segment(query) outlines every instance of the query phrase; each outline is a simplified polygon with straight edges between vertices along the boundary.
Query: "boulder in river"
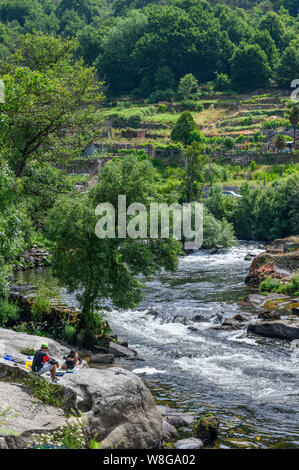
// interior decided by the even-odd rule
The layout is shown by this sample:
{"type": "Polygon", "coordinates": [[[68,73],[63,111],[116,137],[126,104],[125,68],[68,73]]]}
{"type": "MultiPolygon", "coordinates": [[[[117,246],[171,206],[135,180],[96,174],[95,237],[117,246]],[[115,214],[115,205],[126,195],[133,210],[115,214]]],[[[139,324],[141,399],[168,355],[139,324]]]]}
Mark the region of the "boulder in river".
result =
{"type": "Polygon", "coordinates": [[[194,424],[193,431],[196,437],[201,439],[205,443],[211,443],[217,438],[219,430],[220,422],[220,418],[215,415],[207,415],[197,420],[194,424]]]}
{"type": "Polygon", "coordinates": [[[162,439],[167,442],[168,441],[171,439],[176,438],[178,435],[178,433],[175,427],[163,419],[162,428],[162,439]]]}
{"type": "Polygon", "coordinates": [[[265,311],[258,314],[258,318],[265,320],[279,320],[280,318],[280,314],[278,312],[272,311],[265,311]]]}
{"type": "Polygon", "coordinates": [[[250,317],[248,315],[240,314],[242,313],[238,313],[234,315],[233,319],[238,321],[241,322],[245,322],[250,320],[250,317]]]}
{"type": "Polygon", "coordinates": [[[216,325],[218,326],[213,327],[213,329],[222,330],[235,330],[240,329],[242,328],[242,324],[240,321],[233,318],[228,318],[224,320],[221,325],[216,325]]]}
{"type": "Polygon", "coordinates": [[[258,323],[252,323],[248,325],[247,331],[252,333],[267,337],[284,339],[289,340],[299,339],[299,321],[285,320],[277,320],[271,321],[262,321],[258,323]]]}
{"type": "Polygon", "coordinates": [[[295,315],[299,316],[299,307],[293,307],[292,310],[292,314],[295,315]]]}
{"type": "Polygon", "coordinates": [[[272,244],[267,246],[265,252],[261,253],[254,258],[251,264],[249,273],[244,281],[251,286],[258,286],[260,282],[269,277],[279,279],[283,281],[288,281],[292,275],[299,269],[299,236],[293,236],[287,238],[274,240],[272,244]]]}
{"type": "Polygon", "coordinates": [[[194,416],[190,414],[182,412],[173,408],[167,406],[159,405],[158,404],[158,408],[160,412],[166,421],[175,427],[175,428],[188,427],[192,426],[194,421],[194,416]]]}
{"type": "Polygon", "coordinates": [[[89,363],[91,365],[93,364],[98,365],[102,365],[113,364],[114,362],[114,355],[112,354],[95,354],[91,356],[89,363]]]}
{"type": "Polygon", "coordinates": [[[108,354],[112,354],[113,355],[116,357],[134,357],[138,354],[136,352],[131,349],[114,342],[110,342],[108,348],[108,354]]]}

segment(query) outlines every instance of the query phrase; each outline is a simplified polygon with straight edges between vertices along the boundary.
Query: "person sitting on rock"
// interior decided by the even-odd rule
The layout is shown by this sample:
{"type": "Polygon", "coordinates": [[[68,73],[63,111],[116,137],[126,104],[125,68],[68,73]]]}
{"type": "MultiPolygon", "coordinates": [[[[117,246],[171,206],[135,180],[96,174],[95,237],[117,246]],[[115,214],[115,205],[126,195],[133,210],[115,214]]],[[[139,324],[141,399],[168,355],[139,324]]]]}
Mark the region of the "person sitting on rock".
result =
{"type": "Polygon", "coordinates": [[[40,376],[46,373],[46,372],[50,372],[52,381],[53,384],[57,382],[56,374],[56,370],[59,366],[59,363],[48,355],[48,348],[49,348],[47,343],[42,343],[40,350],[37,351],[34,356],[32,366],[32,372],[36,373],[40,376]]]}
{"type": "Polygon", "coordinates": [[[80,362],[80,360],[78,354],[75,350],[70,350],[69,354],[66,356],[64,356],[65,362],[61,367],[64,369],[71,370],[75,368],[80,362]]]}

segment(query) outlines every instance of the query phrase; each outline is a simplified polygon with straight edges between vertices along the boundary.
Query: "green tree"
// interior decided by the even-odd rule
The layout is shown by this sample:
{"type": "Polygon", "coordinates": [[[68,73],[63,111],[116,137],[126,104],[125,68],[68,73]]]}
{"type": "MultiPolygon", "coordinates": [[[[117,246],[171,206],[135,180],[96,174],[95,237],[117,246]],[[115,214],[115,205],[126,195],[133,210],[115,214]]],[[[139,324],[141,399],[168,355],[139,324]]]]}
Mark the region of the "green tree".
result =
{"type": "Polygon", "coordinates": [[[83,314],[80,327],[89,337],[95,335],[98,321],[95,312],[100,299],[111,299],[115,305],[124,308],[131,308],[137,305],[142,297],[142,283],[138,275],[148,276],[163,267],[168,270],[174,270],[177,266],[177,257],[181,247],[177,241],[171,238],[167,239],[122,238],[111,238],[98,239],[95,233],[95,227],[98,220],[95,214],[95,207],[101,203],[111,203],[115,209],[115,220],[118,221],[118,195],[126,195],[127,201],[127,206],[133,202],[141,202],[148,208],[151,201],[157,201],[158,194],[156,184],[157,175],[148,160],[140,161],[137,157],[129,156],[122,159],[109,162],[101,172],[101,182],[89,194],[70,199],[65,197],[60,199],[50,212],[48,218],[48,235],[53,244],[53,271],[62,284],[72,291],[81,292],[78,296],[83,314]]]}
{"type": "Polygon", "coordinates": [[[26,35],[22,40],[22,44],[5,65],[7,73],[2,77],[5,87],[6,99],[5,103],[0,104],[0,140],[3,151],[18,177],[22,176],[28,162],[33,160],[44,161],[64,160],[79,156],[86,144],[93,140],[96,133],[93,128],[101,123],[100,114],[94,111],[93,102],[102,100],[101,85],[97,80],[94,69],[85,66],[82,61],[74,61],[73,54],[77,47],[75,42],[47,36],[39,35],[34,36],[26,35]]]}
{"type": "Polygon", "coordinates": [[[291,82],[299,76],[299,52],[298,47],[294,46],[290,46],[285,49],[282,55],[276,72],[277,78],[279,85],[285,88],[290,88],[291,82]]]}
{"type": "Polygon", "coordinates": [[[186,75],[180,79],[178,89],[178,94],[184,98],[184,99],[188,99],[194,93],[198,90],[198,82],[192,73],[186,75]]]}
{"type": "Polygon", "coordinates": [[[171,138],[173,141],[180,142],[184,143],[186,146],[189,142],[190,138],[190,133],[196,129],[196,124],[194,120],[190,111],[184,111],[180,116],[177,121],[171,133],[171,138]]]}
{"type": "Polygon", "coordinates": [[[155,82],[155,86],[157,90],[161,90],[174,89],[175,87],[175,82],[174,75],[172,71],[169,66],[165,66],[163,67],[159,67],[156,72],[154,78],[155,82]]]}
{"type": "Polygon", "coordinates": [[[289,102],[287,106],[287,111],[285,115],[285,116],[291,123],[293,127],[293,141],[294,139],[293,146],[294,150],[296,150],[296,143],[297,129],[299,121],[299,102],[289,102]]]}
{"type": "Polygon", "coordinates": [[[278,152],[279,152],[284,148],[285,144],[285,139],[283,135],[279,134],[275,137],[275,139],[274,144],[277,151],[278,152]]]}
{"type": "Polygon", "coordinates": [[[272,11],[270,11],[263,17],[261,21],[260,26],[261,31],[267,30],[270,35],[275,42],[276,46],[280,49],[285,45],[285,27],[282,20],[278,14],[272,11]]]}
{"type": "Polygon", "coordinates": [[[231,76],[233,85],[235,88],[252,89],[252,88],[266,86],[271,75],[271,69],[268,63],[267,57],[264,51],[263,52],[259,45],[251,45],[243,42],[235,51],[231,60],[231,76]]]}
{"type": "Polygon", "coordinates": [[[185,197],[187,202],[191,202],[199,197],[200,197],[204,182],[204,167],[208,160],[206,156],[202,155],[201,150],[200,144],[194,141],[187,149],[185,153],[185,165],[184,186],[186,195],[185,197]]]}
{"type": "Polygon", "coordinates": [[[279,53],[274,41],[271,36],[269,32],[270,31],[265,30],[263,31],[256,31],[253,37],[253,42],[259,45],[260,47],[265,53],[267,57],[269,64],[273,70],[277,67],[279,58],[279,53]]]}
{"type": "Polygon", "coordinates": [[[14,264],[22,253],[29,239],[30,231],[30,225],[27,219],[24,203],[20,201],[19,190],[15,188],[13,175],[5,162],[0,159],[0,297],[5,297],[8,289],[8,284],[11,279],[13,273],[12,269],[14,264]]]}

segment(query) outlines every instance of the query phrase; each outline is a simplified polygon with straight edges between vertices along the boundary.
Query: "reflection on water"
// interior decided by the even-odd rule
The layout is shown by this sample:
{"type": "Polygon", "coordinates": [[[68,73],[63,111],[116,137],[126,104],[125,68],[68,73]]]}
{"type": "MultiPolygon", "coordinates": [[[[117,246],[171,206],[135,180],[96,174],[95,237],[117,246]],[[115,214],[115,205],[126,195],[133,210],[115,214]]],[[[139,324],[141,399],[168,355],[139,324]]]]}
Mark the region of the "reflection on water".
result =
{"type": "MultiPolygon", "coordinates": [[[[250,262],[243,259],[246,253],[259,251],[254,244],[243,244],[225,252],[213,254],[204,250],[181,258],[178,271],[173,274],[163,272],[150,280],[146,287],[146,298],[136,310],[114,310],[107,312],[107,318],[114,331],[121,338],[126,338],[144,360],[123,361],[124,366],[133,370],[145,380],[158,401],[200,415],[209,410],[217,412],[221,417],[221,436],[220,447],[294,447],[298,445],[299,437],[296,427],[296,412],[298,408],[298,364],[291,361],[290,342],[254,337],[248,337],[245,330],[221,331],[212,329],[223,318],[230,317],[239,312],[256,317],[255,309],[238,305],[236,301],[247,292],[244,281],[250,262]]],[[[65,295],[70,304],[77,303],[74,295],[65,295]]],[[[26,272],[26,281],[31,282],[26,272]]]]}

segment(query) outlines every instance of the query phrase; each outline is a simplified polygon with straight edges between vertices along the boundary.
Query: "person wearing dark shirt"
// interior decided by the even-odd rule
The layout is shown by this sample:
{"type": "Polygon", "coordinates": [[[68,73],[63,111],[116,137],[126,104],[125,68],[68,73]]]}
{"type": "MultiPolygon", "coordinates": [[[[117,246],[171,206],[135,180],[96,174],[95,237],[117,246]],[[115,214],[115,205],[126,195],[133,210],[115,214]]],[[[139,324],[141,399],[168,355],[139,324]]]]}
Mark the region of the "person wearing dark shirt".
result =
{"type": "Polygon", "coordinates": [[[47,372],[50,372],[52,380],[52,382],[57,382],[56,375],[56,370],[58,366],[59,368],[59,363],[48,355],[48,344],[44,342],[41,346],[40,350],[37,351],[34,356],[32,366],[32,371],[36,373],[40,376],[47,372]]]}
{"type": "Polygon", "coordinates": [[[75,350],[70,350],[69,354],[62,359],[65,359],[65,363],[60,366],[64,369],[72,370],[80,361],[78,354],[75,350]]]}

